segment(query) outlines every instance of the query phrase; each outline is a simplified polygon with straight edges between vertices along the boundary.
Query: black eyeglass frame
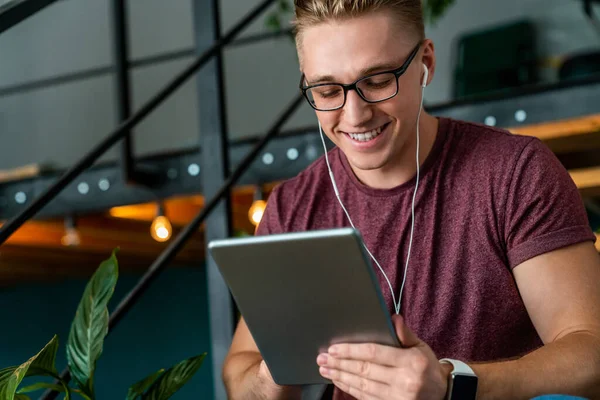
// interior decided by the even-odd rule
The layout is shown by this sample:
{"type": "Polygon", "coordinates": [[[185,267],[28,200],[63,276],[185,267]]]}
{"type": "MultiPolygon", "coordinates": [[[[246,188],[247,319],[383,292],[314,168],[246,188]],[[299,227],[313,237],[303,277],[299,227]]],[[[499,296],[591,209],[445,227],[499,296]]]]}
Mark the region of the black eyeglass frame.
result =
{"type": "Polygon", "coordinates": [[[420,49],[423,42],[421,40],[411,52],[403,64],[399,68],[375,73],[359,78],[355,82],[348,84],[334,83],[323,83],[307,86],[303,86],[305,76],[303,72],[300,79],[299,88],[304,98],[305,98],[312,108],[318,111],[334,111],[343,108],[347,99],[347,93],[351,90],[355,90],[364,101],[371,104],[382,102],[390,99],[394,97],[398,94],[399,90],[398,80],[407,70],[420,49]],[[396,89],[394,94],[386,98],[374,101],[366,99],[357,85],[362,81],[376,76],[393,73],[396,79],[396,89]],[[318,87],[335,85],[342,87],[344,94],[344,98],[343,102],[339,107],[328,109],[321,109],[316,107],[311,101],[307,94],[308,90],[318,87]]]}

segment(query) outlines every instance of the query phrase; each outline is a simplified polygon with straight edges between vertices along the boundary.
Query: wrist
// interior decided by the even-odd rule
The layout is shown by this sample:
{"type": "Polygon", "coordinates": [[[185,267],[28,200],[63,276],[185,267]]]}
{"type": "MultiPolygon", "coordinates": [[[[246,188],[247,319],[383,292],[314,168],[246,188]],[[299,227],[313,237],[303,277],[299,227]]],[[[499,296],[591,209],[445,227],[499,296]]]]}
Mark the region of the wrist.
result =
{"type": "Polygon", "coordinates": [[[447,381],[450,377],[451,374],[453,370],[453,368],[452,364],[440,362],[440,367],[442,371],[442,375],[445,381],[446,380],[447,381]]]}
{"type": "Polygon", "coordinates": [[[460,360],[448,359],[444,359],[440,360],[440,364],[445,365],[444,373],[447,377],[446,395],[445,400],[474,400],[477,398],[478,382],[478,377],[470,366],[460,360]]]}
{"type": "Polygon", "coordinates": [[[453,370],[453,366],[451,364],[445,363],[440,362],[439,364],[443,383],[443,396],[441,400],[447,399],[448,396],[449,384],[448,384],[453,370]]]}

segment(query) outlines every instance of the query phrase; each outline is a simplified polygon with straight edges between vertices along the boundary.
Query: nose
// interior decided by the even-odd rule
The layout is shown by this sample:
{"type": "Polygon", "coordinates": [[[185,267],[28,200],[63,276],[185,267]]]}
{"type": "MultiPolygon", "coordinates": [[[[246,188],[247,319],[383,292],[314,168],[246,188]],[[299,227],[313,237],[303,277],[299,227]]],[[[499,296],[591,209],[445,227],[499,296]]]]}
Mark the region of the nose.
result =
{"type": "Polygon", "coordinates": [[[350,90],[347,94],[346,102],[343,108],[343,117],[349,125],[357,127],[363,125],[371,119],[373,115],[372,105],[363,100],[354,90],[350,90]]]}

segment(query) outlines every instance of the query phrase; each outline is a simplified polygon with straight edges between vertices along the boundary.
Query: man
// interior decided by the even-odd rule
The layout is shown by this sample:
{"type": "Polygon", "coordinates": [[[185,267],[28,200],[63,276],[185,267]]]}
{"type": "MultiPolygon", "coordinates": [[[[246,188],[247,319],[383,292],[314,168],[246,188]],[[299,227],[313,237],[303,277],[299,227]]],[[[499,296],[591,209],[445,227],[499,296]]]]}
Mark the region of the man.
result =
{"type": "MultiPolygon", "coordinates": [[[[433,43],[425,39],[420,0],[296,0],[296,39],[302,77],[301,86],[324,131],[337,147],[296,177],[280,185],[271,195],[258,235],[347,226],[353,223],[361,232],[379,270],[377,274],[397,332],[404,347],[399,349],[372,344],[341,344],[316,358],[322,375],[335,382],[334,399],[429,399],[458,398],[457,389],[448,383],[457,369],[466,368],[477,380],[477,399],[532,398],[541,394],[558,393],[600,399],[600,264],[581,199],[570,177],[551,152],[536,138],[512,135],[501,130],[421,113],[423,91],[434,75],[436,67],[433,43]]],[[[299,388],[276,386],[242,318],[222,373],[231,399],[286,399],[299,397],[299,388]]]]}

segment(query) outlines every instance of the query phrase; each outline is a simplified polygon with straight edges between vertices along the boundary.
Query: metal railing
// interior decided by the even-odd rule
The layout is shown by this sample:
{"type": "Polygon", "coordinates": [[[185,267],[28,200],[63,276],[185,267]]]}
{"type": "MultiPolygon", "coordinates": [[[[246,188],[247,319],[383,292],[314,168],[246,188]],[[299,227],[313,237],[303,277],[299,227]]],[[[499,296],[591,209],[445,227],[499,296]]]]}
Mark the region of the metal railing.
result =
{"type": "MultiPolygon", "coordinates": [[[[63,174],[60,178],[31,203],[19,214],[3,225],[0,231],[0,245],[4,243],[10,236],[26,222],[32,218],[80,174],[88,168],[116,143],[126,138],[130,131],[154,110],[226,46],[247,26],[276,0],[264,0],[244,17],[227,33],[199,56],[188,66],[160,90],[137,111],[125,120],[103,140],[63,174]]],[[[204,208],[181,231],[170,244],[156,259],[133,288],[121,301],[110,316],[109,325],[109,334],[126,315],[152,283],[166,267],[219,203],[227,194],[270,141],[280,132],[281,128],[289,119],[302,102],[302,96],[297,93],[265,135],[239,164],[212,198],[206,202],[204,208]]],[[[0,23],[0,33],[43,8],[54,1],[48,0],[15,0],[23,7],[17,19],[12,13],[13,20],[3,26],[0,23]]],[[[43,394],[43,399],[54,399],[59,394],[50,390],[43,394]]],[[[66,381],[70,380],[69,370],[65,369],[61,374],[61,378],[66,381]]]]}
{"type": "Polygon", "coordinates": [[[48,188],[18,215],[6,223],[0,230],[0,245],[4,243],[12,234],[28,220],[33,217],[84,170],[88,168],[107,151],[120,140],[124,138],[127,134],[181,86],[224,47],[229,43],[260,14],[277,0],[265,0],[251,11],[226,34],[212,46],[197,58],[187,67],[168,83],[153,97],[149,100],[135,113],[122,123],[101,142],[61,176],[58,181],[48,188]]]}
{"type": "Polygon", "coordinates": [[[0,1],[0,33],[1,33],[13,27],[46,7],[60,0],[13,0],[6,2],[0,1]]]}

